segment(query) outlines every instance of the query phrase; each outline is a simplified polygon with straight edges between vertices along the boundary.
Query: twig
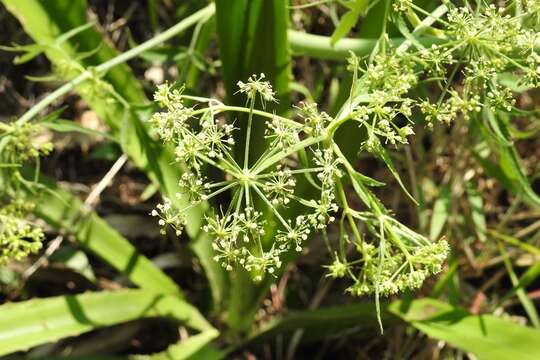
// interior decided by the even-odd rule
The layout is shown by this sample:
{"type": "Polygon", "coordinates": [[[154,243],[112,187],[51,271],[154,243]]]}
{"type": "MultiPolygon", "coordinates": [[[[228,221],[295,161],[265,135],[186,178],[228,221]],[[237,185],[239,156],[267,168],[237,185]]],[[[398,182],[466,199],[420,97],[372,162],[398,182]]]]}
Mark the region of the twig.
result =
{"type": "Polygon", "coordinates": [[[59,234],[54,240],[50,242],[46,250],[42,256],[28,268],[24,272],[22,275],[23,279],[27,279],[39,269],[48,259],[59,247],[63,241],[64,237],[63,234],[59,234]]]}
{"type": "MultiPolygon", "coordinates": [[[[84,204],[86,207],[91,208],[97,200],[104,189],[105,189],[127,160],[127,156],[124,153],[115,163],[86,198],[84,204]]],[[[27,279],[39,269],[60,246],[64,239],[64,234],[59,234],[54,240],[50,242],[45,252],[41,255],[39,259],[33,263],[30,267],[26,269],[22,275],[23,279],[27,279]]]]}
{"type": "Polygon", "coordinates": [[[21,116],[17,121],[20,124],[24,123],[29,121],[57,99],[69,92],[70,90],[96,75],[103,74],[114,67],[127,61],[173,37],[179,33],[196,24],[201,21],[205,20],[214,14],[215,10],[214,3],[211,4],[189,16],[167,30],[155,36],[149,40],[99,65],[92,69],[86,70],[76,77],[48,95],[21,116]]]}
{"type": "Polygon", "coordinates": [[[100,195],[110,183],[112,180],[121,169],[127,160],[127,157],[124,153],[113,165],[110,169],[100,181],[89,194],[84,202],[84,205],[89,208],[93,207],[98,199],[100,195]]]}

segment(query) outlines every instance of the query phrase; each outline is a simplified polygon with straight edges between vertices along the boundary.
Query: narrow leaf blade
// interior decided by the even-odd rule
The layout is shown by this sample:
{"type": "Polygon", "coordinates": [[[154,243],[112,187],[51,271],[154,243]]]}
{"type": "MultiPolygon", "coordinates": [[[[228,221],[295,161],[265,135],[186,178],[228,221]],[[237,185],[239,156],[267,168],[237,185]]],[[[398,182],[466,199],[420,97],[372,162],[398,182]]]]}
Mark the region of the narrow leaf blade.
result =
{"type": "Polygon", "coordinates": [[[492,315],[473,315],[464,310],[433,299],[422,299],[407,303],[399,301],[394,303],[390,306],[390,311],[430,337],[436,339],[445,341],[466,351],[474,353],[480,359],[500,360],[515,359],[531,360],[540,358],[540,348],[537,344],[540,340],[540,332],[514,323],[509,320],[498,318],[492,315]]]}
{"type": "Polygon", "coordinates": [[[177,298],[143,290],[124,290],[112,292],[108,291],[30,300],[24,302],[8,304],[0,306],[0,356],[17,351],[24,350],[34,346],[58,340],[65,337],[78,335],[96,328],[115,324],[149,316],[167,316],[182,322],[186,325],[198,330],[206,330],[212,328],[193,306],[177,298]]]}

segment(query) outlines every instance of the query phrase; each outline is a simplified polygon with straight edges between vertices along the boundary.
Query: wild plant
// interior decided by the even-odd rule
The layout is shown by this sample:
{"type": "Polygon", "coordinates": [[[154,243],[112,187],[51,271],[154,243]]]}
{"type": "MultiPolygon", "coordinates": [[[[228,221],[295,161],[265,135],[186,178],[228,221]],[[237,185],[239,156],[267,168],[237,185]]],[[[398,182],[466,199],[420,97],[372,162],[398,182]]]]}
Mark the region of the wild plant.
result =
{"type": "Polygon", "coordinates": [[[407,0],[394,3],[393,17],[426,15],[441,28],[445,41],[424,46],[411,37],[401,44],[395,44],[383,34],[370,57],[364,59],[351,55],[348,68],[354,74],[350,100],[335,118],[319,110],[314,103],[302,103],[294,107],[295,119],[290,119],[265,111],[265,103],[275,101],[275,94],[263,74],[251,76],[246,82],[238,81],[238,93],[246,96],[246,107],[228,106],[215,99],[184,95],[181,88],[164,85],[159,87],[154,97],[163,109],[152,117],[151,122],[162,141],[174,145],[178,163],[189,170],[180,178],[177,197],[189,199],[190,205],[177,210],[168,198],[153,211],[162,226],[171,226],[180,235],[186,211],[204,201],[210,201],[226,192],[230,195],[230,204],[224,208],[216,206],[206,218],[204,230],[214,238],[215,259],[229,272],[240,266],[250,272],[255,281],[261,281],[264,273],[274,275],[281,270],[283,255],[291,251],[301,253],[315,233],[326,243],[333,260],[328,267],[328,277],[348,277],[352,281],[347,291],[354,295],[388,296],[407,289],[418,289],[427,277],[440,272],[449,250],[448,243],[443,239],[431,241],[397,221],[395,216],[381,203],[370,189],[378,183],[355,170],[354,161],[345,157],[333,135],[343,123],[352,122],[365,129],[368,136],[361,141],[361,150],[382,159],[395,175],[395,169],[385,147],[405,145],[414,133],[413,115],[421,114],[428,129],[435,123],[451,124],[456,120],[482,122],[481,113],[513,112],[516,104],[511,89],[499,82],[499,73],[511,73],[518,77],[524,86],[537,87],[540,79],[539,57],[535,49],[538,38],[538,10],[533,2],[527,12],[513,17],[508,8],[480,5],[475,9],[443,4],[439,9],[448,14],[431,19],[425,11],[407,0]],[[266,151],[257,159],[250,157],[251,127],[253,121],[266,121],[266,151]],[[244,144],[236,144],[233,135],[236,124],[225,121],[223,113],[248,113],[244,144]],[[363,209],[352,209],[345,188],[349,183],[363,204],[363,209]],[[295,185],[302,179],[309,182],[315,191],[309,197],[295,191],[295,185]],[[327,227],[335,221],[339,229],[339,240],[337,246],[328,241],[327,227]],[[436,96],[418,96],[418,88],[433,85],[436,96]],[[289,218],[287,209],[294,205],[302,208],[298,215],[289,218]],[[269,229],[278,226],[270,241],[264,239],[269,229]],[[350,260],[350,248],[356,249],[356,255],[350,260]],[[238,162],[237,152],[243,152],[243,161],[238,162]],[[216,179],[214,175],[216,169],[222,173],[216,179]]]}
{"type": "Polygon", "coordinates": [[[39,171],[39,162],[40,156],[47,155],[52,149],[52,143],[36,141],[36,136],[43,130],[39,124],[13,122],[8,124],[0,123],[0,265],[12,259],[21,260],[29,254],[39,252],[44,236],[43,229],[32,220],[31,215],[35,204],[26,196],[28,192],[33,193],[39,191],[34,181],[27,179],[22,173],[23,167],[33,163],[35,166],[34,173],[37,178],[39,171]]]}
{"type": "MultiPolygon", "coordinates": [[[[247,82],[238,81],[239,93],[247,97],[247,107],[228,106],[215,99],[188,96],[167,84],[160,86],[154,97],[164,110],[154,114],[151,121],[157,133],[164,142],[173,144],[178,162],[188,169],[179,180],[177,197],[188,199],[189,206],[177,210],[168,198],[152,212],[162,226],[171,226],[179,236],[183,226],[186,212],[191,208],[229,191],[231,200],[226,208],[215,208],[207,217],[203,228],[214,240],[215,259],[229,272],[239,267],[251,272],[255,281],[261,281],[264,274],[276,274],[281,271],[283,255],[291,251],[301,253],[305,249],[308,239],[319,232],[336,260],[329,266],[329,277],[350,277],[354,281],[349,290],[354,295],[377,294],[390,295],[406,289],[418,288],[427,276],[439,272],[449,247],[444,239],[433,243],[397,221],[368,189],[373,180],[357,172],[332,138],[340,125],[348,121],[357,121],[361,127],[366,123],[365,106],[360,106],[340,117],[333,118],[326,113],[319,111],[315,103],[302,103],[295,107],[298,119],[292,120],[264,111],[265,102],[276,101],[270,84],[260,75],[250,77],[247,82]],[[247,113],[247,131],[243,149],[243,161],[238,163],[235,157],[234,124],[227,123],[219,114],[230,113],[247,113]],[[257,160],[250,158],[251,127],[253,121],[265,121],[267,148],[257,160]],[[350,208],[344,188],[344,182],[351,183],[366,207],[366,212],[350,208]],[[337,219],[341,231],[338,249],[331,249],[326,228],[337,219]],[[295,186],[302,178],[311,183],[315,195],[306,195],[295,191],[295,186]],[[366,229],[377,241],[375,246],[359,233],[357,222],[366,223],[366,229]],[[351,245],[356,248],[360,256],[359,260],[347,261],[344,250],[351,245]],[[301,207],[300,214],[291,218],[285,210],[292,205],[301,207]],[[209,177],[210,169],[216,169],[222,173],[216,180],[209,177]],[[278,228],[269,241],[264,241],[269,228],[278,228]],[[346,221],[355,235],[350,238],[345,229],[346,221]],[[197,106],[191,107],[185,104],[190,100],[196,102],[197,106]],[[270,220],[262,213],[274,215],[270,220]],[[263,109],[255,109],[258,102],[263,109]]],[[[365,143],[372,152],[382,146],[375,134],[385,136],[390,143],[407,143],[407,136],[411,134],[410,125],[392,129],[389,122],[378,115],[391,120],[399,114],[411,112],[402,101],[397,109],[385,106],[392,98],[378,96],[374,105],[374,120],[379,122],[365,143]]]]}
{"type": "MultiPolygon", "coordinates": [[[[270,282],[277,282],[291,261],[307,254],[314,247],[326,247],[329,261],[321,263],[328,285],[338,278],[350,296],[375,298],[378,321],[381,325],[380,298],[420,289],[427,278],[441,272],[451,250],[458,252],[463,239],[451,232],[459,220],[448,221],[447,237],[441,235],[444,224],[427,237],[424,226],[411,225],[399,208],[385,204],[390,186],[359,171],[362,159],[370,157],[383,163],[414,208],[417,200],[409,192],[394,161],[423,140],[416,137],[420,132],[436,142],[439,134],[462,137],[458,154],[471,162],[478,160],[480,168],[499,155],[501,164],[493,173],[519,199],[540,207],[540,199],[531,188],[512,142],[514,118],[537,119],[538,109],[520,109],[518,93],[540,85],[540,8],[538,0],[498,3],[484,2],[456,4],[446,1],[430,12],[409,0],[383,1],[322,1],[313,3],[345,7],[332,38],[306,34],[287,28],[287,1],[257,2],[277,6],[272,10],[282,26],[272,25],[283,46],[273,50],[273,65],[290,62],[290,54],[279,53],[287,42],[298,51],[316,57],[345,61],[344,44],[351,44],[347,66],[353,84],[342,89],[350,95],[338,111],[329,110],[323,98],[316,103],[307,89],[300,91],[307,98],[279,114],[271,110],[280,98],[262,69],[249,69],[259,74],[226,79],[238,57],[220,48],[227,95],[242,99],[239,106],[217,98],[190,95],[189,85],[160,84],[154,95],[154,107],[144,105],[146,98],[128,67],[107,79],[114,68],[146,52],[191,26],[197,25],[185,59],[195,58],[198,37],[204,24],[216,13],[219,41],[227,44],[229,29],[219,22],[242,8],[228,9],[226,0],[216,0],[166,31],[114,58],[106,44],[78,54],[76,37],[92,29],[92,24],[82,25],[59,36],[52,30],[39,44],[14,47],[28,58],[44,53],[51,60],[57,78],[69,81],[13,122],[0,124],[0,266],[12,259],[19,260],[39,250],[46,236],[33,215],[33,211],[63,235],[68,233],[142,289],[87,293],[73,297],[36,300],[33,314],[24,303],[0,310],[0,317],[17,319],[16,332],[0,321],[0,351],[2,355],[103,326],[148,316],[169,316],[202,333],[190,337],[199,349],[212,350],[210,341],[220,334],[185,298],[180,286],[73,195],[56,185],[57,194],[40,183],[40,158],[52,150],[51,144],[37,139],[45,121],[31,121],[56,100],[74,89],[108,125],[112,141],[146,174],[151,183],[148,193],[160,189],[163,199],[149,214],[156,219],[162,234],[190,238],[190,246],[206,273],[211,288],[213,311],[230,331],[219,344],[232,343],[231,351],[244,350],[243,336],[251,329],[257,338],[278,329],[283,318],[287,329],[287,315],[279,314],[277,327],[251,326],[270,282]],[[377,18],[376,7],[382,9],[380,37],[341,40],[367,12],[377,18]],[[355,152],[351,155],[339,138],[345,126],[356,128],[355,152]],[[74,298],[92,319],[91,325],[71,313],[74,298]],[[51,328],[26,327],[46,315],[51,328]],[[108,61],[98,64],[87,60],[97,54],[108,61]],[[261,122],[265,129],[261,138],[255,135],[261,122]],[[25,333],[43,332],[43,337],[31,337],[25,333]],[[42,314],[38,310],[52,307],[57,310],[42,314]],[[46,193],[52,205],[38,196],[46,193]],[[50,218],[44,212],[52,209],[54,213],[50,218]],[[125,307],[127,297],[133,306],[125,307]]],[[[533,354],[535,331],[492,316],[478,317],[433,299],[413,300],[411,313],[442,308],[441,314],[421,322],[420,331],[484,356],[509,332],[524,334],[525,346],[533,354]],[[461,324],[478,338],[453,337],[461,324]],[[479,329],[469,324],[481,318],[479,329]],[[490,336],[486,338],[484,324],[489,325],[490,336]]],[[[519,280],[503,248],[500,253],[513,285],[505,300],[517,294],[533,325],[540,326],[535,308],[522,290],[539,275],[536,264],[519,280]]],[[[33,26],[33,16],[47,20],[47,15],[22,10],[26,30],[39,40],[50,26],[33,26]]],[[[294,350],[311,321],[291,326],[295,332],[289,344],[289,358],[294,358],[294,350]]],[[[403,302],[389,302],[388,310],[417,327],[417,317],[403,311],[403,302]]],[[[470,180],[471,172],[459,173],[467,165],[452,167],[444,182],[470,180]]],[[[338,324],[347,310],[322,309],[338,324]]],[[[534,245],[506,239],[536,255],[540,253],[534,245]]],[[[182,356],[193,343],[181,340],[176,349],[182,356]]],[[[320,322],[318,309],[300,315],[320,322]]],[[[371,321],[372,303],[367,312],[357,318],[371,321]]],[[[491,233],[483,218],[483,242],[491,233]]],[[[1,0],[16,9],[22,2],[1,0]]],[[[366,304],[355,301],[354,309],[365,309],[366,304]]],[[[240,38],[251,38],[250,28],[240,38]]],[[[423,209],[433,219],[436,211],[423,209]]],[[[182,78],[187,78],[188,69],[182,69],[182,78]]],[[[52,5],[38,2],[43,10],[52,5]]],[[[56,122],[54,113],[46,122],[56,122]]],[[[418,189],[411,176],[410,187],[418,189]]],[[[439,289],[447,287],[443,277],[439,289]]],[[[276,75],[272,82],[280,89],[276,75]]]]}

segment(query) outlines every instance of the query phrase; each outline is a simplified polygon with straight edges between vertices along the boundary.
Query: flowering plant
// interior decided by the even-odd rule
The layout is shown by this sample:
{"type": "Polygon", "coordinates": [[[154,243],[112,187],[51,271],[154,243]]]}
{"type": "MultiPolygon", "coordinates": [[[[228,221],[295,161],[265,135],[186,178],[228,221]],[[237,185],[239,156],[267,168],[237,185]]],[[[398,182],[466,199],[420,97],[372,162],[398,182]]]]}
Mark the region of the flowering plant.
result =
{"type": "Polygon", "coordinates": [[[35,141],[34,137],[42,130],[40,124],[20,123],[14,122],[10,124],[0,123],[0,265],[11,259],[20,260],[31,253],[36,253],[41,247],[44,236],[43,230],[31,221],[29,217],[32,212],[34,205],[25,198],[23,190],[35,191],[37,184],[25,178],[21,173],[21,168],[28,162],[39,163],[40,156],[48,154],[52,148],[52,144],[35,141]]]}
{"type": "Polygon", "coordinates": [[[378,182],[358,172],[334,140],[335,131],[346,122],[354,122],[367,131],[367,137],[361,141],[361,149],[382,159],[397,177],[395,169],[385,147],[408,144],[408,138],[414,134],[413,116],[419,114],[429,129],[436,122],[449,124],[457,119],[477,122],[479,112],[513,112],[515,103],[511,90],[499,81],[498,73],[509,72],[517,73],[525,86],[537,86],[540,78],[539,57],[536,51],[538,20],[534,6],[521,16],[510,17],[506,8],[482,6],[476,11],[445,4],[438,8],[439,15],[435,18],[409,1],[400,1],[393,6],[396,23],[403,16],[427,15],[426,20],[418,25],[422,31],[435,21],[442,29],[429,28],[447,41],[424,46],[410,37],[403,44],[394,44],[383,34],[370,58],[364,60],[352,55],[347,68],[354,74],[350,100],[335,117],[320,111],[314,103],[304,102],[295,107],[295,120],[264,111],[265,104],[276,101],[274,91],[263,74],[238,82],[238,92],[246,97],[246,107],[228,106],[215,99],[189,96],[167,84],[159,87],[154,99],[164,108],[152,117],[151,122],[162,140],[175,146],[177,159],[187,170],[180,180],[177,197],[189,199],[187,207],[177,209],[168,198],[152,212],[163,226],[172,226],[179,235],[185,220],[185,212],[192,207],[228,193],[230,201],[225,208],[217,207],[207,215],[203,229],[214,238],[214,259],[230,272],[239,266],[252,273],[254,281],[261,281],[264,274],[276,274],[282,267],[283,255],[291,251],[302,253],[309,239],[320,233],[334,260],[328,267],[328,276],[353,280],[347,291],[354,295],[376,294],[376,298],[419,287],[427,277],[439,272],[450,249],[444,238],[433,242],[398,222],[370,190],[378,182]],[[256,159],[250,155],[252,121],[266,121],[266,151],[256,159]],[[244,144],[237,144],[234,135],[237,127],[220,116],[224,113],[248,113],[244,144]],[[441,88],[436,99],[416,96],[415,88],[433,82],[441,88]],[[351,208],[345,189],[349,183],[365,207],[362,211],[351,208]],[[340,230],[338,246],[328,240],[326,228],[336,221],[340,230]],[[296,183],[307,180],[315,191],[308,195],[296,191],[296,183]],[[357,249],[356,259],[349,260],[347,247],[357,249]],[[367,234],[361,234],[359,224],[363,224],[367,234]],[[222,171],[217,177],[211,169],[222,171]],[[302,210],[287,211],[293,206],[302,210]],[[463,80],[455,79],[459,72],[463,80]]]}
{"type": "MultiPolygon", "coordinates": [[[[215,209],[207,217],[203,230],[213,237],[214,259],[230,272],[239,266],[252,273],[255,281],[261,281],[264,274],[275,274],[281,270],[283,255],[291,251],[301,253],[310,237],[319,232],[330,248],[326,228],[338,218],[341,231],[339,251],[331,251],[335,258],[329,268],[329,276],[338,277],[347,276],[354,280],[349,290],[352,294],[359,295],[374,293],[389,295],[405,289],[419,287],[427,276],[439,272],[448,250],[448,244],[443,240],[433,243],[396,221],[368,189],[371,179],[358,173],[333,140],[334,132],[346,121],[357,121],[363,126],[368,112],[365,106],[359,106],[341,117],[333,118],[326,113],[319,111],[315,103],[302,103],[296,108],[298,120],[292,120],[255,108],[257,101],[264,107],[266,102],[276,101],[271,85],[261,75],[249,77],[248,82],[238,82],[239,92],[247,97],[247,107],[228,106],[214,99],[190,97],[167,84],[158,87],[155,98],[165,110],[153,115],[151,122],[162,140],[175,146],[176,160],[188,169],[181,177],[177,197],[188,199],[188,206],[176,210],[170,199],[166,199],[152,212],[162,226],[171,226],[179,236],[184,224],[186,211],[204,201],[209,201],[226,192],[230,192],[230,201],[228,207],[215,209]],[[219,117],[226,112],[244,112],[249,115],[242,163],[236,160],[234,135],[235,127],[219,117]],[[266,151],[257,159],[250,158],[250,130],[253,121],[266,121],[266,151]],[[362,212],[350,208],[343,187],[345,181],[353,183],[355,189],[369,210],[362,212]],[[360,235],[357,226],[358,221],[366,222],[368,230],[382,243],[376,247],[360,235]],[[297,192],[295,186],[300,181],[309,181],[315,190],[311,196],[297,192]],[[352,243],[360,254],[360,260],[348,261],[342,250],[352,243]],[[290,216],[288,209],[293,206],[300,208],[299,215],[290,216]],[[354,237],[350,239],[345,229],[346,220],[354,232],[354,237]],[[214,178],[209,178],[210,168],[220,170],[221,174],[214,178]],[[198,102],[201,107],[191,107],[185,104],[189,100],[198,102]],[[279,229],[270,233],[270,242],[268,236],[270,227],[279,229]]],[[[373,113],[390,119],[398,113],[407,113],[406,104],[401,104],[399,109],[383,109],[384,97],[372,105],[373,113]]],[[[374,130],[373,134],[381,134],[405,144],[412,131],[399,129],[393,133],[387,120],[385,133],[374,130]]],[[[382,146],[373,138],[366,141],[376,146],[382,146]]]]}

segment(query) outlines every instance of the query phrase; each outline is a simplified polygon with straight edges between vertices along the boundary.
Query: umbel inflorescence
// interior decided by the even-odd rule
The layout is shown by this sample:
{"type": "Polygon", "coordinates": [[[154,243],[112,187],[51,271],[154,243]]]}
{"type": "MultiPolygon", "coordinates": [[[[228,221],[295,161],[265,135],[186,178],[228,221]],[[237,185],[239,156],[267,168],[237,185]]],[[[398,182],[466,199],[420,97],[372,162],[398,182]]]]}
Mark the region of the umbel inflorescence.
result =
{"type": "Polygon", "coordinates": [[[235,156],[234,125],[225,123],[218,115],[230,108],[214,100],[208,99],[206,108],[197,109],[184,105],[182,91],[166,85],[160,86],[154,97],[166,111],[156,113],[151,120],[161,138],[174,144],[177,161],[187,166],[188,170],[181,177],[177,197],[187,199],[188,204],[182,209],[175,209],[170,199],[166,199],[152,214],[159,217],[160,225],[171,225],[179,234],[183,225],[185,212],[190,208],[225,192],[231,193],[230,204],[207,215],[203,230],[214,238],[215,260],[220,262],[228,271],[238,265],[254,273],[258,281],[264,273],[274,274],[281,267],[283,253],[290,251],[301,252],[311,232],[326,228],[327,223],[334,221],[337,206],[334,193],[335,179],[341,175],[337,159],[328,143],[323,142],[323,134],[331,119],[327,114],[318,112],[314,104],[301,104],[299,110],[304,121],[300,123],[254,109],[256,102],[264,103],[276,101],[271,85],[260,75],[251,77],[246,83],[238,82],[239,92],[247,96],[248,106],[239,110],[247,112],[249,126],[245,142],[243,162],[238,162],[235,156]],[[266,151],[255,161],[250,162],[251,123],[256,116],[266,117],[267,125],[265,138],[269,142],[266,151]],[[312,176],[317,181],[318,197],[304,198],[294,192],[299,176],[312,176]],[[268,247],[265,240],[269,226],[263,212],[269,212],[277,223],[279,230],[272,234],[273,240],[268,247]],[[295,158],[299,151],[309,153],[312,161],[309,166],[301,166],[295,158]],[[211,180],[204,175],[210,166],[223,172],[222,178],[211,180]],[[301,214],[290,217],[285,210],[294,203],[302,208],[301,214]]]}
{"type": "MultiPolygon", "coordinates": [[[[272,88],[262,74],[238,83],[239,91],[247,97],[247,107],[229,107],[216,100],[183,95],[181,90],[166,84],[159,87],[154,97],[164,109],[152,117],[151,122],[161,138],[175,147],[177,161],[189,169],[181,176],[177,197],[188,204],[178,209],[172,199],[165,199],[152,213],[163,227],[170,226],[180,235],[185,221],[185,214],[189,209],[224,193],[231,197],[226,207],[215,207],[206,217],[203,228],[214,240],[215,259],[229,272],[240,266],[253,274],[255,282],[261,280],[264,274],[275,274],[282,266],[283,255],[288,252],[302,252],[309,238],[318,232],[327,240],[326,227],[340,216],[342,225],[345,219],[367,222],[377,237],[382,236],[387,245],[375,246],[359,235],[353,240],[342,238],[343,242],[354,243],[362,256],[362,260],[350,262],[340,257],[329,267],[330,275],[338,277],[349,276],[356,282],[349,290],[355,294],[371,293],[381,283],[381,294],[389,294],[408,288],[420,286],[425,277],[439,271],[449,247],[444,240],[434,244],[393,219],[362,182],[369,179],[358,174],[333,140],[334,131],[347,120],[358,121],[356,110],[342,117],[334,118],[318,110],[315,103],[300,103],[296,108],[298,120],[292,120],[254,108],[257,103],[264,104],[275,100],[272,88]],[[253,121],[266,121],[265,139],[268,145],[261,156],[250,161],[250,130],[253,121]],[[247,130],[243,148],[237,149],[233,134],[237,129],[219,116],[226,111],[247,113],[247,130]],[[350,182],[352,176],[371,212],[357,212],[347,206],[342,181],[350,182]],[[301,181],[310,183],[315,195],[307,196],[295,187],[301,181]],[[221,171],[222,177],[215,179],[208,178],[212,168],[221,171]],[[236,161],[238,150],[244,151],[243,162],[236,161]],[[191,107],[185,104],[191,100],[198,101],[199,107],[191,107]],[[355,273],[361,261],[360,273],[355,273]]],[[[410,130],[400,131],[404,143],[410,130]]]]}
{"type": "Polygon", "coordinates": [[[153,213],[163,226],[172,226],[179,234],[183,226],[185,213],[192,207],[226,193],[230,199],[229,205],[215,208],[207,217],[204,229],[214,240],[215,259],[230,271],[240,266],[252,273],[257,281],[265,274],[274,274],[281,268],[283,255],[288,252],[301,252],[310,238],[326,239],[333,261],[327,267],[329,276],[351,278],[352,284],[347,290],[354,295],[391,295],[403,290],[418,288],[427,277],[440,271],[449,250],[446,240],[431,241],[398,222],[369,189],[382,184],[357,172],[351,160],[344,156],[334,138],[335,131],[345,122],[354,122],[365,131],[366,136],[359,139],[359,150],[370,153],[384,161],[404,189],[386,148],[407,144],[414,131],[414,119],[422,119],[424,126],[431,128],[435,123],[452,124],[456,121],[473,122],[495,136],[500,131],[490,119],[499,114],[509,115],[516,111],[513,91],[502,75],[516,79],[519,86],[537,87],[540,81],[540,57],[536,50],[539,42],[540,8],[535,0],[524,2],[522,11],[515,15],[511,6],[501,8],[480,3],[476,9],[443,4],[431,15],[409,1],[398,1],[392,9],[391,19],[425,21],[418,28],[435,34],[431,43],[420,43],[409,36],[405,42],[395,45],[385,35],[380,38],[373,53],[366,60],[351,56],[348,68],[353,74],[351,97],[335,117],[319,111],[315,103],[302,103],[295,107],[296,118],[289,119],[264,111],[265,103],[275,101],[275,94],[263,74],[238,82],[239,90],[247,99],[246,107],[228,106],[214,99],[187,96],[167,84],[160,86],[155,97],[164,109],[152,117],[152,124],[161,138],[175,147],[178,162],[188,169],[180,179],[178,197],[189,202],[180,209],[174,199],[166,199],[153,213]],[[253,121],[266,121],[266,151],[257,159],[250,158],[251,126],[253,121]],[[227,123],[221,115],[227,113],[247,113],[246,138],[237,144],[236,128],[239,124],[227,123]],[[339,240],[336,245],[327,240],[326,228],[333,221],[339,229],[339,240]],[[362,204],[363,209],[354,209],[349,205],[351,194],[351,188],[362,204]],[[313,191],[307,192],[298,190],[299,183],[308,183],[313,191]],[[429,93],[415,91],[420,86],[433,88],[429,93]],[[216,169],[223,174],[221,178],[212,177],[216,169]],[[350,256],[350,248],[356,249],[355,255],[350,256]]]}

